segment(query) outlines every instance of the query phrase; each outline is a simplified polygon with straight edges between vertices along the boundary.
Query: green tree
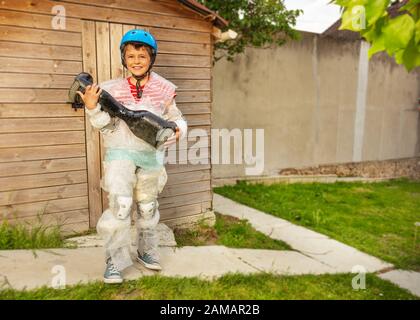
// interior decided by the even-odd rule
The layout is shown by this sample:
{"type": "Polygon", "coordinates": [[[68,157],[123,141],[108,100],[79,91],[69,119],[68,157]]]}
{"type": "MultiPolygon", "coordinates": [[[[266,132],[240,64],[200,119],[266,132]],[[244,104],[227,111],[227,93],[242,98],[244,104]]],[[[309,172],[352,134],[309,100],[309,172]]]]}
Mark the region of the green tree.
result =
{"type": "Polygon", "coordinates": [[[399,64],[403,64],[406,68],[409,71],[420,65],[420,0],[405,0],[401,1],[381,0],[334,0],[332,1],[343,8],[342,21],[340,28],[359,32],[364,39],[372,45],[369,51],[369,58],[378,52],[385,51],[399,64]]]}
{"type": "Polygon", "coordinates": [[[290,39],[299,39],[299,33],[291,27],[296,24],[296,17],[300,14],[301,10],[287,10],[284,5],[282,0],[197,0],[201,3],[217,13],[229,22],[229,27],[226,29],[231,29],[238,33],[237,39],[216,43],[214,57],[215,61],[225,57],[230,61],[233,61],[235,56],[243,52],[247,46],[262,48],[267,48],[274,44],[280,46],[290,39]],[[220,56],[215,56],[217,51],[220,56]]]}

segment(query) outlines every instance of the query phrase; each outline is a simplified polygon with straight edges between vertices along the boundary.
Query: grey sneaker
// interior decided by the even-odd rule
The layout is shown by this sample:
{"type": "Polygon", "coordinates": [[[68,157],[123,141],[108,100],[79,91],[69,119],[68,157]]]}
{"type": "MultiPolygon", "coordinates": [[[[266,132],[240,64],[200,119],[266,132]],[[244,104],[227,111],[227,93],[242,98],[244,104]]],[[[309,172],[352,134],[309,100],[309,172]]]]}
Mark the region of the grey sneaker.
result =
{"type": "Polygon", "coordinates": [[[118,270],[112,262],[112,261],[110,258],[107,260],[107,264],[106,269],[104,275],[104,283],[111,284],[118,284],[123,282],[123,278],[120,271],[118,270]]]}
{"type": "Polygon", "coordinates": [[[156,270],[158,271],[162,270],[162,268],[158,260],[155,259],[150,255],[146,253],[145,252],[142,256],[137,250],[137,260],[147,268],[152,270],[156,270]]]}

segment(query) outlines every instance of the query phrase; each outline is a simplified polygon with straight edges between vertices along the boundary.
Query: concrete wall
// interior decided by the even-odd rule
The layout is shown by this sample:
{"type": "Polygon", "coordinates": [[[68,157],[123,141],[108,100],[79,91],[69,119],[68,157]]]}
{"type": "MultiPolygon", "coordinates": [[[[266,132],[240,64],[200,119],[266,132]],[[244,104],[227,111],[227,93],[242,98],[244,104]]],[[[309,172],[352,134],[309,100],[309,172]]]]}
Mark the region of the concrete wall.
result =
{"type": "MultiPolygon", "coordinates": [[[[212,128],[265,128],[265,163],[263,175],[275,175],[283,168],[308,166],[356,161],[395,159],[420,156],[419,112],[417,108],[417,100],[420,96],[420,74],[418,70],[410,73],[383,55],[377,56],[367,63],[359,60],[362,46],[360,41],[348,40],[304,34],[301,41],[289,43],[283,47],[270,49],[249,49],[232,63],[223,59],[216,63],[213,76],[213,95],[212,128]]],[[[244,176],[246,164],[236,165],[213,165],[213,178],[238,177],[244,176]]]]}

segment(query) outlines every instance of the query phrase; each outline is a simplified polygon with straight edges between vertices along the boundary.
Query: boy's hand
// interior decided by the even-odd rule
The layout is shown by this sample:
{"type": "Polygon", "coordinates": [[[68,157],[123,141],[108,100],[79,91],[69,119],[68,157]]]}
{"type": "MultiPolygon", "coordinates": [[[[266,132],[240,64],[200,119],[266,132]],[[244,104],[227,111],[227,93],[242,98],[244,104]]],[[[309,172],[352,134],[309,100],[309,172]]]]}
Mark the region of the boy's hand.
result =
{"type": "Polygon", "coordinates": [[[179,138],[180,134],[179,129],[177,126],[176,130],[176,134],[172,136],[169,138],[168,139],[163,145],[164,147],[168,147],[173,144],[180,139],[179,138]]]}
{"type": "Polygon", "coordinates": [[[100,95],[102,91],[98,84],[94,84],[86,87],[85,94],[84,94],[79,91],[77,91],[77,93],[82,99],[86,107],[86,108],[90,110],[95,108],[97,105],[99,98],[100,95]]]}

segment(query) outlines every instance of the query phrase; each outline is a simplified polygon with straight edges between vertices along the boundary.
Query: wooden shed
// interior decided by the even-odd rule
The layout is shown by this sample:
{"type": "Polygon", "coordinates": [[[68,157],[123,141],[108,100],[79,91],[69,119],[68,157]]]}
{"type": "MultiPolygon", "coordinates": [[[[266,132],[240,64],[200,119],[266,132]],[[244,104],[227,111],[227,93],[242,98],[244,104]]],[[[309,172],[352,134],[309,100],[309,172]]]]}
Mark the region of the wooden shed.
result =
{"type": "MultiPolygon", "coordinates": [[[[157,39],[160,50],[153,70],[178,85],[177,104],[187,118],[189,129],[202,128],[209,133],[211,125],[213,32],[215,27],[222,28],[227,23],[216,14],[193,0],[89,0],[54,1],[44,0],[2,0],[0,6],[0,219],[33,221],[41,212],[45,223],[63,222],[65,232],[79,232],[94,228],[106,204],[106,198],[100,187],[102,150],[99,132],[92,129],[82,110],[74,111],[67,102],[68,89],[77,73],[84,71],[91,73],[99,83],[109,79],[124,76],[124,72],[120,62],[119,43],[124,32],[135,27],[149,30],[157,39]]],[[[160,199],[161,221],[174,225],[212,213],[211,166],[210,159],[207,164],[170,164],[166,166],[169,178],[160,199]]]]}

